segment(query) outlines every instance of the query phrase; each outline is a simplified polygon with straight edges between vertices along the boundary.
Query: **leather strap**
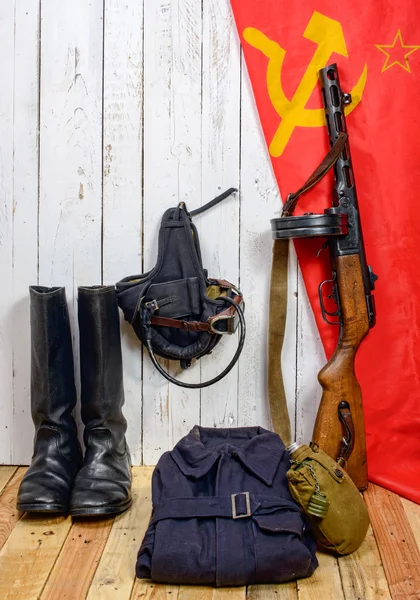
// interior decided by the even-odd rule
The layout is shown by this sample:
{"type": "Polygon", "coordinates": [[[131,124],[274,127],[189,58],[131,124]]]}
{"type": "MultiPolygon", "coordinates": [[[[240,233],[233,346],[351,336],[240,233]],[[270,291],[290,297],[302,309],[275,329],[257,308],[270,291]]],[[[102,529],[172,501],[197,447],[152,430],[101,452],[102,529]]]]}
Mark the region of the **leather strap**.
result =
{"type": "Polygon", "coordinates": [[[232,194],[238,191],[236,188],[230,188],[212,200],[207,203],[203,206],[189,212],[190,216],[192,217],[202,213],[216,205],[232,194]]]}
{"type": "MultiPolygon", "coordinates": [[[[289,244],[289,239],[274,239],[270,292],[269,326],[268,337],[268,393],[271,417],[273,428],[287,446],[291,443],[291,427],[288,411],[281,365],[281,354],[284,340],[287,309],[287,294],[288,290],[287,279],[289,244]]],[[[297,192],[289,195],[283,206],[282,217],[290,216],[294,212],[299,197],[319,182],[334,165],[343,151],[348,137],[347,133],[341,132],[330,150],[321,163],[297,192]]]]}
{"type": "Polygon", "coordinates": [[[177,319],[170,318],[157,316],[151,316],[151,324],[156,326],[169,327],[178,329],[182,329],[186,331],[205,331],[211,333],[213,333],[210,328],[210,324],[205,322],[190,321],[184,321],[177,319]]]}
{"type": "Polygon", "coordinates": [[[335,142],[323,160],[299,190],[295,193],[289,194],[286,201],[283,206],[282,217],[293,215],[295,208],[299,197],[317,184],[327,173],[334,165],[343,151],[348,138],[348,134],[344,132],[340,132],[335,142]]]}
{"type": "Polygon", "coordinates": [[[210,284],[210,285],[214,285],[215,283],[224,289],[233,290],[237,292],[238,292],[237,288],[231,283],[224,279],[217,279],[209,278],[208,280],[210,284]]]}

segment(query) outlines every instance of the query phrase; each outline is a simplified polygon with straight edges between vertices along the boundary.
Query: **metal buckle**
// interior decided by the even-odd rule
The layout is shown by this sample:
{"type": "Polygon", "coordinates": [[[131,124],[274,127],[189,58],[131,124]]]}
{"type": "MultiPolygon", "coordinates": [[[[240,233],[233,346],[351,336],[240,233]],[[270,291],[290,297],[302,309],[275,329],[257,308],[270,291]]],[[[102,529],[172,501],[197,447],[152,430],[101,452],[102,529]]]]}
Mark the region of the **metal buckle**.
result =
{"type": "Polygon", "coordinates": [[[241,493],[232,494],[231,496],[232,508],[232,518],[234,519],[238,519],[248,517],[252,516],[251,515],[250,496],[249,492],[239,492],[241,493]],[[236,511],[236,496],[240,496],[238,495],[245,495],[246,507],[246,513],[238,515],[236,511]]]}
{"type": "Polygon", "coordinates": [[[234,334],[234,319],[235,315],[223,315],[221,316],[215,316],[209,323],[210,330],[215,334],[219,335],[234,334]],[[221,331],[214,327],[214,323],[222,320],[227,321],[227,326],[226,331],[221,331]]]}
{"type": "MultiPolygon", "coordinates": [[[[211,332],[218,335],[229,335],[234,334],[237,328],[238,322],[238,311],[235,309],[234,313],[230,315],[217,315],[209,320],[208,321],[211,332]],[[227,322],[226,325],[226,331],[222,331],[214,327],[214,324],[222,320],[227,322]]],[[[241,296],[239,307],[243,309],[243,297],[241,293],[237,287],[231,286],[229,290],[234,292],[236,295],[241,296]]],[[[220,297],[221,300],[223,297],[220,297]]]]}
{"type": "Polygon", "coordinates": [[[145,306],[149,309],[153,310],[153,312],[159,310],[159,306],[157,300],[155,299],[145,303],[145,306]]]}

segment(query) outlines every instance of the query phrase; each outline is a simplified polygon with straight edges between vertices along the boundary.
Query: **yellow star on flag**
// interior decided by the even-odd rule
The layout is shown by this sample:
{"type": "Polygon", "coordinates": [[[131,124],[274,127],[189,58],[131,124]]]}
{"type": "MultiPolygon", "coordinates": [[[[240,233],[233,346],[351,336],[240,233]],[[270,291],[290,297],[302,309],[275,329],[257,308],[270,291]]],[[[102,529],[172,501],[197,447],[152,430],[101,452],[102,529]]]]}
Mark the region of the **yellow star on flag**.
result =
{"type": "Polygon", "coordinates": [[[381,72],[382,73],[390,68],[394,65],[398,65],[411,74],[410,66],[408,60],[409,55],[410,55],[420,48],[420,45],[405,45],[403,42],[400,29],[399,29],[392,44],[388,45],[376,45],[374,46],[387,56],[381,72]]]}

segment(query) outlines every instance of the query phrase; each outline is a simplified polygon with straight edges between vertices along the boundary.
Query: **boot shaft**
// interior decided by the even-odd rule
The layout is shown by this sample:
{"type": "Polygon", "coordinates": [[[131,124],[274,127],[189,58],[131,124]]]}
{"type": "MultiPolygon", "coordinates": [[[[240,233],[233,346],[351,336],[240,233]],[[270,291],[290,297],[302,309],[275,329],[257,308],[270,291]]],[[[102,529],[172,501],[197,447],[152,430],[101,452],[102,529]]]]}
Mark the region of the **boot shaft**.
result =
{"type": "Polygon", "coordinates": [[[68,511],[71,491],[75,476],[82,463],[82,452],[77,437],[77,429],[72,414],[76,401],[71,333],[65,291],[62,287],[52,287],[30,286],[31,362],[31,408],[35,429],[34,449],[31,464],[20,484],[17,497],[17,508],[22,511],[54,513],[68,511]]]}
{"type": "Polygon", "coordinates": [[[125,440],[126,422],[121,410],[124,403],[122,361],[119,315],[114,286],[95,286],[93,287],[79,287],[78,292],[78,307],[80,342],[81,399],[82,419],[85,425],[84,438],[86,448],[83,467],[76,477],[71,499],[70,514],[76,516],[109,515],[121,513],[131,505],[131,476],[129,451],[125,440]]]}
{"type": "Polygon", "coordinates": [[[80,338],[81,405],[82,413],[82,419],[86,427],[86,435],[92,428],[107,427],[114,435],[118,433],[118,438],[126,432],[126,421],[121,411],[124,401],[122,361],[119,314],[114,286],[78,287],[78,311],[80,338]]]}
{"type": "Polygon", "coordinates": [[[71,415],[76,403],[76,392],[74,378],[74,366],[71,333],[65,290],[63,287],[54,287],[30,286],[31,365],[31,407],[32,417],[36,428],[46,424],[61,427],[75,428],[71,415]]]}

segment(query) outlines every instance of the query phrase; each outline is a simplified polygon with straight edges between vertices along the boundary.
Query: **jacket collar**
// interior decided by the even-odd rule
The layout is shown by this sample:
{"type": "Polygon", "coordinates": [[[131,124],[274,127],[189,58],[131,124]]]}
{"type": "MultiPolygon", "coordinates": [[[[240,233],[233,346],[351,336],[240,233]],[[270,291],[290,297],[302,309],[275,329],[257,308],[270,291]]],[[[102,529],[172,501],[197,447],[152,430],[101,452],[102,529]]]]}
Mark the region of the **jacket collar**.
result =
{"type": "Polygon", "coordinates": [[[180,440],[171,453],[172,457],[184,475],[194,478],[199,478],[206,474],[218,459],[220,455],[219,447],[223,445],[236,446],[233,452],[247,468],[267,485],[271,485],[278,468],[279,463],[285,451],[285,446],[278,435],[260,427],[229,428],[231,429],[204,428],[196,425],[185,437],[180,440]]]}

